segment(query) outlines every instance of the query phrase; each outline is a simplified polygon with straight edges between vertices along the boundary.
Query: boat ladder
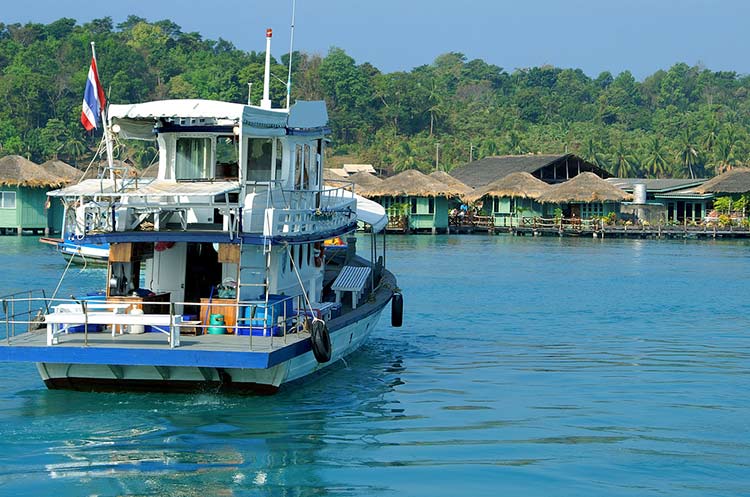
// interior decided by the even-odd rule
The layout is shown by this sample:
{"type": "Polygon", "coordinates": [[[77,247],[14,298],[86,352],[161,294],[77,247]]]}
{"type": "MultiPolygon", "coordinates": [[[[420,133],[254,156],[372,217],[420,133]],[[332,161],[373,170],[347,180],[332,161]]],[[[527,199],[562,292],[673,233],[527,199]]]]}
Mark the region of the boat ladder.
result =
{"type": "MultiPolygon", "coordinates": [[[[271,242],[269,240],[264,242],[263,252],[265,261],[265,267],[257,266],[243,266],[241,256],[238,267],[237,290],[238,301],[241,300],[240,294],[242,288],[256,288],[260,290],[259,295],[262,294],[267,300],[269,276],[271,257],[271,242]],[[251,282],[244,283],[245,280],[250,280],[251,282]],[[258,282],[260,280],[263,282],[258,282]]],[[[243,244],[240,241],[240,249],[242,253],[243,244]]]]}

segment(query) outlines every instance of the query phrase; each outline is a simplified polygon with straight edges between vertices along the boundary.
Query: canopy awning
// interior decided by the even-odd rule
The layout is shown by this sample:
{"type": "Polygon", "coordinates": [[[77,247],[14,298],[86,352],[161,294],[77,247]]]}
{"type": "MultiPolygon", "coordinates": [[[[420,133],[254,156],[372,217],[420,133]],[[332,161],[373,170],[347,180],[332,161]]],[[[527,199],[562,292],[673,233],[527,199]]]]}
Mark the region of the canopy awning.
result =
{"type": "Polygon", "coordinates": [[[378,203],[356,194],[354,194],[356,199],[357,211],[357,219],[372,226],[373,232],[380,232],[387,226],[388,218],[384,207],[379,204],[378,203]]]}
{"type": "Polygon", "coordinates": [[[241,125],[243,134],[266,136],[280,136],[286,134],[288,112],[284,109],[263,109],[242,104],[200,99],[182,99],[178,100],[164,100],[133,104],[110,105],[108,110],[110,123],[119,125],[121,134],[124,138],[150,140],[155,139],[154,126],[162,120],[176,120],[181,125],[191,126],[220,125],[241,125]]]}

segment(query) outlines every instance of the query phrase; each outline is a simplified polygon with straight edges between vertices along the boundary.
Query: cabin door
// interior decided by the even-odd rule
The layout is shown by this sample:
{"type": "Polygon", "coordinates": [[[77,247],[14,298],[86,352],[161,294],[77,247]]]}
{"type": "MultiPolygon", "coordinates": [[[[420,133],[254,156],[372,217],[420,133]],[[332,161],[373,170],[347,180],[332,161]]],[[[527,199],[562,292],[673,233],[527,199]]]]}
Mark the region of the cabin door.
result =
{"type": "MultiPolygon", "coordinates": [[[[222,267],[218,260],[218,254],[211,243],[188,243],[185,262],[185,297],[185,302],[200,302],[200,298],[217,298],[216,289],[221,282],[222,274],[222,267]]],[[[194,306],[186,306],[185,314],[198,314],[200,309],[194,306]]]]}

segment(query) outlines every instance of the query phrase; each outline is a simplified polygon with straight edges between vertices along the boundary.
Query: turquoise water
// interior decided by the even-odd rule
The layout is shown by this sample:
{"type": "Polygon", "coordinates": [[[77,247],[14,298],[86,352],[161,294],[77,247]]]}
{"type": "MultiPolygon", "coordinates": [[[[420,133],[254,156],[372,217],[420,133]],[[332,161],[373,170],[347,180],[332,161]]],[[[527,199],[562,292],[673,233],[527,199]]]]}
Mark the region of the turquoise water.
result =
{"type": "MultiPolygon", "coordinates": [[[[388,264],[398,275],[405,297],[405,327],[393,330],[386,315],[363,350],[318,379],[270,397],[199,395],[87,394],[45,390],[32,365],[0,363],[0,495],[111,496],[124,495],[329,496],[750,496],[750,303],[750,244],[739,242],[697,242],[457,236],[390,237],[388,264]]],[[[0,243],[3,293],[32,286],[54,287],[65,264],[61,257],[29,238],[2,237],[0,243]]],[[[103,280],[101,271],[70,269],[61,296],[103,280]]]]}

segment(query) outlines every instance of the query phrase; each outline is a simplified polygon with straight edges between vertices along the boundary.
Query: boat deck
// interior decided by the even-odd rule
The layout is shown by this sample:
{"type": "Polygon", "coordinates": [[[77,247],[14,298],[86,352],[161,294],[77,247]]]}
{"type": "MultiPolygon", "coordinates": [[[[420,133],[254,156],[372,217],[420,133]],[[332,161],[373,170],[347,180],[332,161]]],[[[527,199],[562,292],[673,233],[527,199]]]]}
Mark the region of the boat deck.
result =
{"type": "Polygon", "coordinates": [[[48,346],[46,342],[46,329],[41,329],[12,336],[0,343],[0,361],[59,363],[178,366],[258,368],[268,368],[310,350],[309,334],[305,332],[292,333],[282,337],[215,335],[180,336],[180,347],[171,348],[164,334],[156,332],[139,334],[118,334],[113,337],[110,331],[64,334],[56,345],[48,346]]]}
{"type": "MultiPolygon", "coordinates": [[[[207,351],[258,352],[273,351],[306,339],[310,336],[308,332],[296,332],[281,336],[263,336],[224,334],[180,335],[179,349],[207,351]]],[[[102,331],[85,333],[79,332],[61,335],[59,343],[55,344],[55,348],[76,347],[94,347],[101,348],[112,347],[130,349],[140,349],[145,348],[170,350],[170,345],[165,334],[158,332],[151,332],[138,334],[118,333],[112,336],[111,329],[107,328],[102,331]]],[[[45,328],[23,333],[10,337],[10,346],[21,347],[46,346],[46,330],[45,328]]]]}

